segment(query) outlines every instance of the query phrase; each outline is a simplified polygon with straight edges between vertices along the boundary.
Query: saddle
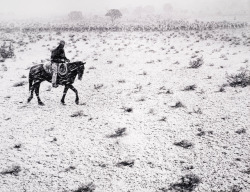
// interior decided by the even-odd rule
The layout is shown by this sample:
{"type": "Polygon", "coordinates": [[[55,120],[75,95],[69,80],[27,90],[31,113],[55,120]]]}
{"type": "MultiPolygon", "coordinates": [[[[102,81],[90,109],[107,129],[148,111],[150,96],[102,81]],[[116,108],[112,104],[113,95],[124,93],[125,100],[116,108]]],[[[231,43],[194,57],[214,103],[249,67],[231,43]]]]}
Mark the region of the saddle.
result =
{"type": "MultiPolygon", "coordinates": [[[[65,63],[61,63],[59,64],[58,65],[58,74],[61,76],[63,76],[67,74],[68,70],[67,64],[65,63]]],[[[52,64],[50,63],[46,63],[48,64],[44,64],[43,67],[46,72],[52,75],[52,64]]]]}

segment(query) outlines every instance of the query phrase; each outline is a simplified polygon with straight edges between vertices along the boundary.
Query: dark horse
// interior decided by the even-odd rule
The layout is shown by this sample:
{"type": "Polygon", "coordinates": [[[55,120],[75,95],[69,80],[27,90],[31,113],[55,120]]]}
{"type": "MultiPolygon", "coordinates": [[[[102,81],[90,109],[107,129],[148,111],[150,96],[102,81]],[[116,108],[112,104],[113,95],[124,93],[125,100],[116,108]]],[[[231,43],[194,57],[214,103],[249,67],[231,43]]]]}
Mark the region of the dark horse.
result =
{"type": "MultiPolygon", "coordinates": [[[[65,86],[63,94],[61,101],[62,104],[65,104],[65,97],[68,90],[69,89],[70,89],[75,92],[76,96],[75,103],[79,105],[79,101],[78,92],[74,87],[72,84],[73,84],[76,77],[78,74],[78,79],[81,80],[84,72],[85,67],[83,62],[79,61],[79,62],[68,63],[67,65],[67,69],[68,69],[67,73],[63,76],[58,73],[57,82],[58,85],[63,85],[65,86]]],[[[44,105],[39,96],[39,90],[41,82],[45,81],[51,82],[52,78],[52,74],[45,71],[43,63],[30,68],[29,77],[29,89],[31,94],[29,98],[28,97],[28,102],[32,101],[33,95],[34,90],[37,97],[39,106],[40,105],[44,105]]]]}

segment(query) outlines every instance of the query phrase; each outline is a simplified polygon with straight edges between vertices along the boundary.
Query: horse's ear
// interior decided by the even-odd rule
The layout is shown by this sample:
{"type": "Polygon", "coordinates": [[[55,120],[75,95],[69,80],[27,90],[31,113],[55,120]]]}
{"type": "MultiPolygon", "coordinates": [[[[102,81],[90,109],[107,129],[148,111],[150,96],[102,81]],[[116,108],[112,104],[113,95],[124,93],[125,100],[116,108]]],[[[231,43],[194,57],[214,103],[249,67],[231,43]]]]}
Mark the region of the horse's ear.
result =
{"type": "Polygon", "coordinates": [[[86,63],[86,62],[82,62],[84,66],[86,63]]]}

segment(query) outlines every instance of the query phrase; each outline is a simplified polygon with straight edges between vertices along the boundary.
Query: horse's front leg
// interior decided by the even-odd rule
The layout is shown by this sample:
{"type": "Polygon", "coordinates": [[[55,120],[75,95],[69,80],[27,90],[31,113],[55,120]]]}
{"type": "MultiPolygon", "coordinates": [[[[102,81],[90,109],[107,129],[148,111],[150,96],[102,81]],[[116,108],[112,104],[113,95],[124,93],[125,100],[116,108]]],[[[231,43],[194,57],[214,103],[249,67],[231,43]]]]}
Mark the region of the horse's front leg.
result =
{"type": "Polygon", "coordinates": [[[78,106],[79,102],[78,91],[75,89],[73,85],[69,85],[69,88],[73,91],[75,92],[76,96],[75,102],[78,106]]]}
{"type": "Polygon", "coordinates": [[[35,86],[35,92],[37,97],[38,103],[39,105],[44,106],[44,104],[41,100],[39,96],[39,93],[40,83],[37,83],[35,86]]]}
{"type": "Polygon", "coordinates": [[[65,97],[69,88],[68,85],[65,85],[64,92],[63,90],[63,95],[61,101],[62,104],[65,105],[65,97]]]}

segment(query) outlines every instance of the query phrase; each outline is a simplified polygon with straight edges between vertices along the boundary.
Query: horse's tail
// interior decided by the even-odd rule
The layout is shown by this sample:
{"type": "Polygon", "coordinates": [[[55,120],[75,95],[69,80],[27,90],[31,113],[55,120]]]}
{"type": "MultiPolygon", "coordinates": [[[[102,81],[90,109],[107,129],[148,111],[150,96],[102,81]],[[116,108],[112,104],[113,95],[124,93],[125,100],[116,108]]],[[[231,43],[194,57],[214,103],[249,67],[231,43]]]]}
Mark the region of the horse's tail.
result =
{"type": "Polygon", "coordinates": [[[31,89],[33,81],[33,77],[31,71],[29,73],[29,92],[31,89]]]}

